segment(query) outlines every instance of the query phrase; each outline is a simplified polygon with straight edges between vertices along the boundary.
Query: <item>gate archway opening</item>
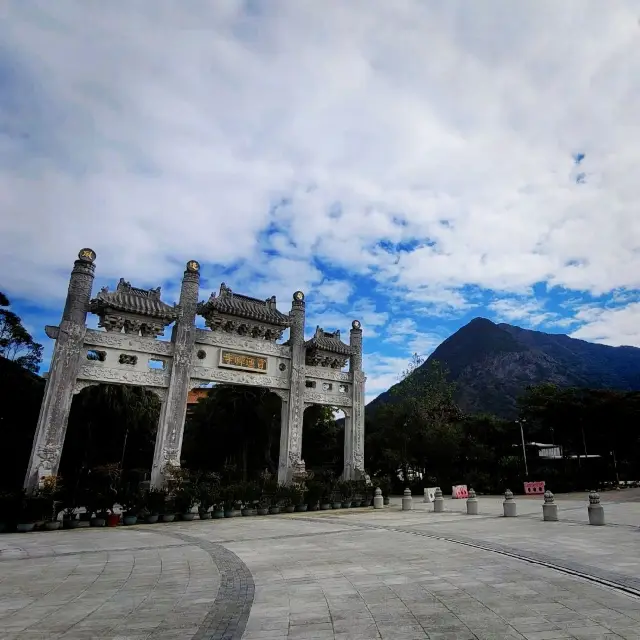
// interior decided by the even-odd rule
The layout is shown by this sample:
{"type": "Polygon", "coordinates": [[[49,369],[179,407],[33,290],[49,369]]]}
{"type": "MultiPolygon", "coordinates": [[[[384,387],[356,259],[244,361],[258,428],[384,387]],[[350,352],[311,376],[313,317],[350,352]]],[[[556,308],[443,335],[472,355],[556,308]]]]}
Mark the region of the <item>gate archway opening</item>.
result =
{"type": "Polygon", "coordinates": [[[219,384],[203,390],[205,394],[188,410],[180,463],[187,468],[219,472],[226,467],[235,466],[238,479],[244,482],[257,479],[266,469],[272,476],[277,474],[283,399],[275,392],[265,388],[243,385],[219,384]]]}

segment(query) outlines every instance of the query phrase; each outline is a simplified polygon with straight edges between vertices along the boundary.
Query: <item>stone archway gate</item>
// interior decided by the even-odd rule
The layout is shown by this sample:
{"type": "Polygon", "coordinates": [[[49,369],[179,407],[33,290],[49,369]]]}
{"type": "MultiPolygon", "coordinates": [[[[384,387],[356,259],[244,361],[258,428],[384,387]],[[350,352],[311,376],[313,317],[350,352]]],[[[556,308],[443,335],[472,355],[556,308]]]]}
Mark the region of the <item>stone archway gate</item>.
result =
{"type": "Polygon", "coordinates": [[[154,391],[162,402],[151,474],[151,486],[158,487],[164,483],[168,465],[179,465],[189,389],[213,382],[258,386],[274,391],[282,399],[281,428],[278,481],[287,484],[301,462],[303,409],[314,403],[339,407],[345,414],[344,479],[354,479],[364,474],[364,374],[362,370],[362,330],[359,320],[352,323],[349,344],[342,342],[339,331],[329,333],[318,327],[310,340],[305,341],[305,299],[301,290],[294,293],[290,312],[286,315],[277,310],[275,296],[264,301],[235,293],[224,284],[205,302],[199,302],[200,265],[194,260],[188,262],[183,276],[179,304],[169,305],[161,300],[159,289],[142,290],[121,279],[114,292],[104,288],[92,299],[96,253],[90,249],[82,249],[75,261],[60,326],[46,326],[47,336],[56,340],[24,485],[29,491],[37,487],[43,476],[57,475],[73,396],[87,386],[103,383],[138,385],[154,391]],[[99,316],[99,330],[88,329],[85,322],[89,311],[99,316]],[[170,340],[159,340],[166,326],[174,323],[170,340]],[[204,316],[207,329],[196,328],[196,315],[204,316]],[[288,327],[291,336],[284,345],[277,342],[288,327]],[[349,362],[349,372],[340,371],[349,362]]]}

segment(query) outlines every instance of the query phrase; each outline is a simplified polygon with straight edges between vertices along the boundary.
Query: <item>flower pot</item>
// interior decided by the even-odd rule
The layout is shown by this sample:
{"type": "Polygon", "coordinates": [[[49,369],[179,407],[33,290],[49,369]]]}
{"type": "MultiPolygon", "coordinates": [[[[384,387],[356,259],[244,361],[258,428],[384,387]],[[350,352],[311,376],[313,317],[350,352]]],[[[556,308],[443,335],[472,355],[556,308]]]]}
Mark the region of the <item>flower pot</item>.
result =
{"type": "Polygon", "coordinates": [[[388,497],[384,497],[383,500],[383,504],[385,505],[389,505],[390,503],[390,498],[388,497]]]}
{"type": "Polygon", "coordinates": [[[270,514],[280,514],[281,508],[278,506],[271,506],[269,510],[270,514]]]}
{"type": "Polygon", "coordinates": [[[181,514],[181,519],[184,521],[192,521],[196,518],[195,517],[196,514],[192,512],[187,512],[189,513],[185,513],[181,514]]]}
{"type": "Polygon", "coordinates": [[[48,531],[55,531],[61,528],[61,522],[57,521],[51,521],[45,522],[44,528],[48,531]]]}
{"type": "Polygon", "coordinates": [[[109,527],[117,527],[120,521],[120,514],[108,514],[106,520],[106,526],[109,527]]]}
{"type": "Polygon", "coordinates": [[[342,505],[342,503],[340,502],[333,502],[332,505],[332,509],[340,509],[342,505]]]}
{"type": "Polygon", "coordinates": [[[350,508],[351,506],[351,501],[343,501],[342,504],[342,508],[350,508]]]}
{"type": "Polygon", "coordinates": [[[200,520],[207,520],[211,518],[211,513],[208,511],[199,511],[199,516],[200,520]]]}
{"type": "Polygon", "coordinates": [[[212,518],[215,519],[221,519],[225,517],[225,514],[223,510],[214,510],[212,513],[212,518]]]}
{"type": "Polygon", "coordinates": [[[17,532],[23,533],[26,532],[32,532],[35,526],[35,523],[19,523],[16,527],[17,532]]]}
{"type": "Polygon", "coordinates": [[[257,511],[257,515],[262,516],[268,515],[269,513],[269,508],[258,508],[257,511]]]}
{"type": "Polygon", "coordinates": [[[71,529],[75,529],[87,526],[91,523],[88,522],[79,520],[80,519],[76,519],[74,520],[70,520],[69,523],[69,528],[71,529]]]}
{"type": "Polygon", "coordinates": [[[93,513],[85,512],[84,513],[80,513],[77,518],[81,521],[85,521],[89,522],[91,520],[92,514],[93,513]]]}
{"type": "Polygon", "coordinates": [[[242,512],[242,516],[253,516],[257,515],[257,513],[256,509],[252,508],[248,508],[250,509],[243,509],[242,512]]]}
{"type": "Polygon", "coordinates": [[[295,507],[295,511],[298,512],[306,512],[308,507],[308,505],[304,504],[300,504],[295,507]]]}
{"type": "Polygon", "coordinates": [[[233,510],[225,510],[224,513],[224,517],[226,518],[230,518],[234,517],[235,513],[233,510]]]}
{"type": "Polygon", "coordinates": [[[332,504],[330,503],[323,503],[321,504],[320,505],[320,510],[328,510],[332,509],[332,504]]]}
{"type": "Polygon", "coordinates": [[[166,523],[173,522],[175,519],[175,514],[162,514],[159,516],[160,522],[162,522],[166,523]]]}
{"type": "Polygon", "coordinates": [[[285,513],[293,513],[295,510],[295,505],[287,505],[284,509],[285,513]]]}
{"type": "Polygon", "coordinates": [[[368,507],[370,501],[368,500],[362,500],[360,503],[360,507],[368,507]]]}
{"type": "Polygon", "coordinates": [[[137,522],[137,516],[133,515],[124,515],[123,518],[123,525],[127,526],[131,526],[136,524],[137,522]]]}
{"type": "Polygon", "coordinates": [[[104,527],[106,524],[106,518],[96,517],[91,519],[90,524],[91,527],[104,527]]]}
{"type": "Polygon", "coordinates": [[[157,514],[153,514],[151,515],[147,515],[145,518],[145,523],[148,524],[153,524],[157,523],[159,519],[159,515],[157,514]]]}
{"type": "Polygon", "coordinates": [[[317,503],[313,504],[309,504],[308,507],[308,511],[314,511],[319,510],[319,504],[317,503]]]}
{"type": "Polygon", "coordinates": [[[63,529],[69,529],[73,528],[72,524],[75,520],[75,519],[68,517],[63,517],[62,526],[63,529]]]}

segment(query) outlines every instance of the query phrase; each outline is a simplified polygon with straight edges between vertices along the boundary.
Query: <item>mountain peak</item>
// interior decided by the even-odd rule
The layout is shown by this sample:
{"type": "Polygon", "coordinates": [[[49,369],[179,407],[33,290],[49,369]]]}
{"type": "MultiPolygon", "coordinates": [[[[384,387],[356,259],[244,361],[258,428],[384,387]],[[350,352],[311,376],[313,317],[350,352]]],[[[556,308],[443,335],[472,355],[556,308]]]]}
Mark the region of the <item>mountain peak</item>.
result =
{"type": "MultiPolygon", "coordinates": [[[[514,417],[517,412],[517,398],[531,385],[549,382],[564,387],[609,388],[623,390],[640,390],[640,349],[633,347],[621,349],[571,338],[564,334],[550,334],[503,323],[497,324],[486,318],[476,317],[440,344],[423,365],[435,360],[443,364],[448,371],[450,380],[456,383],[456,401],[462,410],[469,413],[491,413],[504,417],[514,417]]],[[[381,394],[370,407],[388,402],[387,394],[381,394]]]]}

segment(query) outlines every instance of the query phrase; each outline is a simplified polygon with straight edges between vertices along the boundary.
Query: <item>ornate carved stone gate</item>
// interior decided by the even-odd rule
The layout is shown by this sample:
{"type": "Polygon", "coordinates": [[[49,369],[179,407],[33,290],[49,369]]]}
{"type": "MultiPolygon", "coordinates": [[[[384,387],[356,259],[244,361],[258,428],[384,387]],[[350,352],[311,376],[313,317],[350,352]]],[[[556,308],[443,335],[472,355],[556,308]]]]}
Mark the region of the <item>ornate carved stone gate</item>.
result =
{"type": "Polygon", "coordinates": [[[96,254],[90,249],[81,250],[74,264],[60,326],[46,326],[46,334],[56,341],[24,486],[33,491],[43,476],[57,475],[73,396],[89,385],[104,383],[139,385],[154,391],[162,401],[150,483],[159,488],[165,481],[167,465],[179,465],[189,389],[212,381],[269,388],[282,398],[281,431],[278,480],[286,484],[301,461],[303,410],[311,404],[337,406],[345,412],[344,479],[353,479],[364,473],[364,374],[362,370],[362,330],[359,320],[352,323],[349,344],[342,342],[339,331],[329,333],[318,327],[312,339],[305,341],[305,302],[303,292],[294,292],[291,310],[287,315],[277,311],[275,296],[263,301],[234,293],[225,284],[204,303],[199,303],[199,263],[190,260],[183,275],[179,304],[169,305],[160,299],[160,289],[142,290],[121,279],[114,292],[104,288],[92,299],[96,254]],[[100,331],[86,328],[87,312],[98,315],[100,331]],[[207,329],[198,329],[195,324],[196,314],[205,318],[207,329]],[[157,339],[174,322],[170,341],[157,339]],[[288,327],[291,335],[283,345],[277,342],[288,327]],[[349,362],[349,372],[340,371],[349,362]]]}

